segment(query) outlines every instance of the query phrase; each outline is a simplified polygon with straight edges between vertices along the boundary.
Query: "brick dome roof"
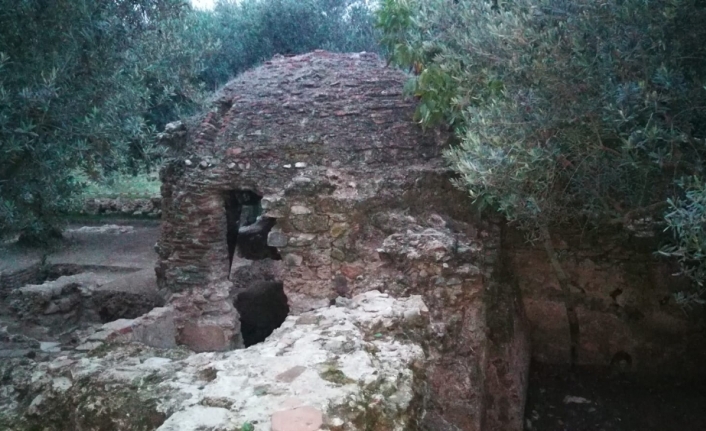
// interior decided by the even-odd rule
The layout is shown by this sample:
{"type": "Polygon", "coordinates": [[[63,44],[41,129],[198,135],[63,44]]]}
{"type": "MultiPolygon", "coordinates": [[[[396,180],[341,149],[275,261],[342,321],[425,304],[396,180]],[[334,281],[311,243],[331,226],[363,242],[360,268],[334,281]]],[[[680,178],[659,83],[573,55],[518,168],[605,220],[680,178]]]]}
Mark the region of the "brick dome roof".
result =
{"type": "Polygon", "coordinates": [[[258,67],[240,75],[228,83],[214,98],[212,111],[196,120],[200,123],[188,128],[187,153],[201,155],[237,154],[247,152],[257,157],[257,153],[283,152],[324,162],[335,159],[348,164],[359,162],[370,164],[398,162],[408,158],[416,160],[438,156],[439,141],[433,132],[424,133],[413,120],[415,100],[403,97],[403,86],[407,78],[402,71],[388,66],[376,55],[371,53],[340,54],[320,51],[292,57],[278,56],[258,67]]]}

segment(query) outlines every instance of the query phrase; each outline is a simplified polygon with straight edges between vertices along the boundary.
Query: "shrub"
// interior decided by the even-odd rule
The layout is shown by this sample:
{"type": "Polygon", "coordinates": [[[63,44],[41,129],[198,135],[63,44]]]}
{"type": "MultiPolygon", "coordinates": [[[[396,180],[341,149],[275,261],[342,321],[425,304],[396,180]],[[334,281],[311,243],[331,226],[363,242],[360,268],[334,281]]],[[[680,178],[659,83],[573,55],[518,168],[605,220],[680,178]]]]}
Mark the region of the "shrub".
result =
{"type": "Polygon", "coordinates": [[[675,258],[680,262],[684,274],[691,278],[696,286],[693,292],[678,292],[677,297],[677,302],[686,307],[696,304],[706,304],[703,297],[706,291],[706,187],[699,177],[680,179],[679,184],[685,192],[684,196],[673,199],[668,199],[669,210],[665,217],[667,228],[674,234],[674,244],[666,246],[659,251],[663,255],[675,258]]]}
{"type": "MultiPolygon", "coordinates": [[[[516,0],[507,3],[461,2],[450,0],[384,0],[378,16],[385,46],[390,50],[392,60],[416,73],[408,88],[420,99],[416,117],[424,126],[445,120],[454,130],[459,143],[446,151],[446,158],[459,176],[458,185],[468,190],[473,198],[496,209],[543,243],[564,291],[568,315],[572,328],[572,347],[577,348],[578,327],[569,282],[551,245],[551,230],[563,224],[603,226],[625,224],[642,217],[659,214],[666,206],[666,198],[679,192],[672,181],[683,176],[702,176],[704,151],[706,99],[706,27],[699,24],[706,16],[706,6],[697,0],[609,0],[599,3],[586,0],[516,0]]],[[[672,216],[671,223],[684,222],[672,216]]]]}

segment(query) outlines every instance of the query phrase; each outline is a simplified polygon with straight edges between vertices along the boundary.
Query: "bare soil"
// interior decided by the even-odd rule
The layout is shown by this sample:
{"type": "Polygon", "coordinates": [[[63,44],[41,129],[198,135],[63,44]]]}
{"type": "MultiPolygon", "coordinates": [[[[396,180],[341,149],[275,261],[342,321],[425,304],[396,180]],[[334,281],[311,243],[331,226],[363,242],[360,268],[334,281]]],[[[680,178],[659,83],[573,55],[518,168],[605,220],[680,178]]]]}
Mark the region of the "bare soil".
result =
{"type": "MultiPolygon", "coordinates": [[[[95,287],[89,299],[84,298],[76,304],[72,298],[64,297],[53,300],[69,307],[61,312],[67,315],[67,328],[48,323],[57,311],[30,319],[20,316],[11,304],[12,299],[7,292],[0,296],[0,358],[21,356],[49,358],[41,348],[41,343],[61,342],[61,349],[68,348],[75,338],[73,334],[115,319],[124,318],[133,318],[159,304],[154,267],[157,257],[153,247],[160,234],[159,221],[112,220],[90,220],[68,226],[62,240],[43,249],[24,247],[10,241],[0,245],[0,272],[15,273],[26,271],[36,273],[29,284],[40,284],[66,275],[83,274],[82,282],[95,287]],[[86,306],[95,314],[86,313],[86,306]],[[96,312],[100,320],[94,317],[96,312]]],[[[62,353],[57,349],[54,356],[62,353]]]]}
{"type": "Polygon", "coordinates": [[[613,374],[609,368],[581,368],[571,374],[567,368],[533,363],[531,368],[525,426],[525,431],[706,431],[706,381],[697,379],[686,380],[678,378],[613,374]]]}
{"type": "Polygon", "coordinates": [[[159,221],[146,220],[142,221],[130,220],[111,219],[109,220],[87,220],[79,224],[69,225],[62,241],[46,249],[27,248],[11,244],[0,244],[0,271],[10,272],[22,269],[40,261],[43,255],[47,256],[47,265],[75,265],[85,267],[103,267],[117,270],[122,268],[135,270],[153,268],[157,257],[153,247],[160,235],[159,221]],[[108,224],[130,227],[130,231],[121,233],[70,232],[71,230],[86,226],[99,226],[108,224]]]}

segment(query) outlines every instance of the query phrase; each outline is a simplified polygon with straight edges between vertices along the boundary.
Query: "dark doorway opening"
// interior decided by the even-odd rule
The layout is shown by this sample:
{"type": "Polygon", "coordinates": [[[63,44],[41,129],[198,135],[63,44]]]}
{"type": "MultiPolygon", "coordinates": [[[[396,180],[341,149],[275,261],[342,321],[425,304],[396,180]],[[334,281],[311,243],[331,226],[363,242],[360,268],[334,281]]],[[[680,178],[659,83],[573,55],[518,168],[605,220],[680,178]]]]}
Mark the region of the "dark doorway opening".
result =
{"type": "Polygon", "coordinates": [[[276,329],[281,326],[289,313],[289,308],[286,295],[283,288],[283,283],[278,281],[260,281],[254,283],[248,288],[237,294],[235,302],[235,306],[240,316],[241,332],[245,348],[264,341],[276,329]]]}
{"type": "Polygon", "coordinates": [[[225,193],[224,198],[227,226],[226,238],[228,251],[229,274],[233,264],[233,259],[237,252],[240,257],[250,260],[258,260],[267,259],[280,260],[281,256],[276,248],[267,245],[267,235],[276,223],[276,219],[262,216],[261,196],[249,190],[232,190],[225,193]]]}
{"type": "Polygon", "coordinates": [[[282,261],[278,249],[267,245],[268,234],[276,224],[276,219],[262,216],[261,196],[249,190],[233,190],[225,193],[224,199],[227,223],[227,242],[229,265],[229,278],[233,284],[231,291],[231,298],[240,316],[241,332],[245,348],[263,341],[284,322],[289,312],[287,301],[282,282],[277,280],[278,266],[282,261]]]}

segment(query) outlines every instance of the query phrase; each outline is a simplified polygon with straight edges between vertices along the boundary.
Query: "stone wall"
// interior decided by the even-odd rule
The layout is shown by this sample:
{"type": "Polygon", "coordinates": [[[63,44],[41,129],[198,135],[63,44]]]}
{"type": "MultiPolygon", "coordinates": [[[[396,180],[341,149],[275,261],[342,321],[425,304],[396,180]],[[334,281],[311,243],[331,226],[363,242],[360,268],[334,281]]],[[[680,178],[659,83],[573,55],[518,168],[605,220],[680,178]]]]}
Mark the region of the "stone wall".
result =
{"type": "MultiPolygon", "coordinates": [[[[653,255],[659,244],[657,239],[635,237],[624,231],[599,234],[584,232],[560,232],[555,238],[555,244],[565,270],[570,278],[573,293],[578,301],[577,309],[580,326],[579,363],[589,365],[607,366],[627,353],[631,358],[631,370],[640,372],[694,376],[703,375],[706,356],[706,336],[702,309],[698,307],[687,312],[675,303],[673,294],[688,287],[687,280],[672,275],[679,271],[674,263],[653,255]]],[[[509,231],[503,243],[509,259],[508,266],[518,279],[525,307],[531,324],[533,355],[539,362],[565,364],[569,361],[568,325],[561,292],[554,272],[543,249],[530,247],[519,232],[509,231]]]]}
{"type": "MultiPolygon", "coordinates": [[[[190,124],[170,125],[162,140],[172,148],[173,158],[162,171],[163,237],[157,248],[160,259],[157,268],[160,287],[171,294],[171,301],[179,312],[178,324],[183,342],[198,350],[228,349],[239,345],[237,316],[229,301],[228,258],[225,195],[234,191],[249,191],[261,196],[266,216],[277,220],[270,243],[286,254],[290,276],[284,281],[295,311],[327,304],[332,299],[331,280],[332,234],[341,236],[346,228],[345,211],[358,200],[360,191],[366,199],[399,177],[406,183],[411,175],[403,172],[385,172],[393,161],[423,170],[434,169],[440,160],[425,163],[439,154],[441,141],[437,133],[425,133],[411,121],[415,103],[401,98],[401,86],[406,77],[397,70],[383,68],[378,58],[370,53],[341,56],[325,53],[316,53],[290,59],[277,59],[254,71],[246,73],[226,86],[214,102],[214,110],[190,124]],[[337,169],[346,170],[352,179],[343,185],[335,177],[337,169]],[[285,232],[293,239],[284,243],[277,239],[278,232],[285,232]],[[292,249],[301,247],[312,249],[305,255],[292,249]]],[[[397,194],[404,192],[392,183],[385,187],[397,194]]]]}
{"type": "Polygon", "coordinates": [[[45,267],[39,259],[37,262],[26,266],[20,269],[14,270],[9,269],[0,271],[0,298],[5,297],[13,291],[27,284],[32,284],[42,282],[45,276],[45,267]]]}
{"type": "Polygon", "coordinates": [[[161,197],[136,198],[126,197],[119,197],[117,198],[90,198],[85,200],[80,210],[80,214],[94,216],[109,215],[135,217],[147,217],[152,218],[161,216],[161,197]]]}
{"type": "MultiPolygon", "coordinates": [[[[399,170],[384,177],[371,176],[376,187],[353,184],[358,171],[328,168],[320,177],[314,169],[302,168],[298,177],[284,188],[285,192],[263,197],[264,216],[277,219],[275,226],[268,236],[268,245],[278,248],[282,257],[281,277],[294,314],[325,307],[338,297],[348,297],[376,288],[399,298],[418,293],[429,305],[434,336],[428,346],[430,363],[426,370],[430,403],[425,419],[433,429],[489,429],[485,423],[496,423],[515,430],[521,427],[528,358],[526,331],[520,308],[514,307],[508,313],[505,301],[517,305],[517,292],[509,285],[489,281],[498,261],[499,230],[489,225],[484,228],[469,216],[470,203],[457,190],[430,187],[449,182],[445,173],[432,170],[399,170]],[[463,221],[434,213],[465,214],[463,221]],[[418,182],[419,177],[428,180],[425,186],[418,182]],[[501,294],[504,300],[490,301],[501,294]]],[[[180,253],[181,258],[207,253],[201,267],[186,274],[183,266],[169,267],[173,260],[164,262],[164,282],[177,284],[171,302],[181,313],[181,342],[195,349],[229,348],[218,344],[225,339],[215,318],[223,319],[236,332],[237,328],[224,299],[228,294],[223,205],[198,196],[191,196],[190,208],[197,212],[189,225],[172,228],[195,229],[183,234],[185,251],[180,253]],[[193,330],[194,322],[205,329],[193,330]],[[204,247],[188,248],[191,243],[204,247]]]]}

